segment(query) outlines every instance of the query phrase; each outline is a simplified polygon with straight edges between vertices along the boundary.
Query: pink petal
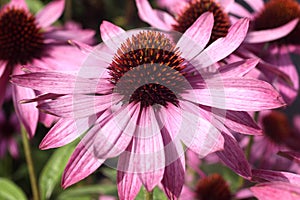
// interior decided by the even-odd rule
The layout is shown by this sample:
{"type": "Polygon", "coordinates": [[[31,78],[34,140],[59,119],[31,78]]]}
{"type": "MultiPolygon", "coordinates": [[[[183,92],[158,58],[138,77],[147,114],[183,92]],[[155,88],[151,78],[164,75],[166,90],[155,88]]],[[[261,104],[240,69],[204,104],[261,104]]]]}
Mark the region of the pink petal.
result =
{"type": "Polygon", "coordinates": [[[98,158],[108,158],[117,156],[123,152],[127,147],[132,139],[132,137],[138,125],[138,119],[140,111],[140,104],[130,104],[124,108],[122,108],[118,111],[115,111],[108,121],[100,125],[100,127],[95,127],[98,132],[96,137],[94,146],[93,150],[95,154],[98,158]]]}
{"type": "Polygon", "coordinates": [[[101,37],[104,43],[110,48],[116,52],[117,50],[125,40],[127,36],[126,32],[121,28],[107,21],[103,21],[101,25],[100,24],[100,29],[101,37]]]}
{"type": "Polygon", "coordinates": [[[262,0],[243,0],[256,12],[257,12],[264,8],[264,1],[262,0]]]}
{"type": "MultiPolygon", "coordinates": [[[[25,11],[29,11],[28,8],[27,4],[25,0],[12,0],[7,4],[4,6],[16,7],[14,8],[24,9],[25,11]]],[[[3,7],[2,8],[3,10],[3,7]]]]}
{"type": "Polygon", "coordinates": [[[231,13],[237,16],[242,17],[252,18],[252,14],[246,9],[238,3],[234,2],[231,6],[230,9],[230,13],[231,13]]]}
{"type": "Polygon", "coordinates": [[[272,182],[268,183],[265,183],[259,184],[250,188],[254,195],[256,197],[260,200],[283,200],[281,199],[288,200],[293,200],[300,199],[300,188],[297,186],[290,184],[282,182],[272,182]]]}
{"type": "Polygon", "coordinates": [[[6,65],[7,67],[7,62],[3,61],[0,61],[0,79],[4,73],[6,68],[7,68],[6,65]]]}
{"type": "Polygon", "coordinates": [[[8,147],[9,151],[13,158],[17,159],[19,156],[18,144],[17,143],[15,140],[16,139],[10,138],[8,142],[8,147]]]}
{"type": "Polygon", "coordinates": [[[93,50],[94,48],[93,47],[86,44],[77,40],[69,40],[68,42],[72,45],[76,47],[82,52],[85,54],[90,54],[93,50]]]}
{"type": "Polygon", "coordinates": [[[189,60],[193,58],[201,52],[205,47],[210,39],[211,34],[214,22],[213,14],[209,12],[206,12],[199,17],[189,29],[187,29],[178,42],[176,46],[180,48],[183,57],[189,60]]]}
{"type": "Polygon", "coordinates": [[[283,156],[291,160],[293,160],[298,163],[300,164],[300,154],[299,152],[291,151],[280,151],[278,154],[281,156],[283,156]]]}
{"type": "Polygon", "coordinates": [[[243,41],[246,36],[248,30],[249,20],[248,18],[241,19],[236,23],[230,27],[228,34],[224,38],[220,38],[214,42],[190,62],[197,67],[202,68],[206,67],[215,63],[221,60],[229,55],[238,48],[243,41]]]}
{"type": "Polygon", "coordinates": [[[136,0],[136,4],[138,9],[138,14],[141,19],[142,20],[147,23],[151,25],[153,27],[164,30],[172,30],[172,25],[176,23],[176,22],[172,16],[165,12],[153,9],[148,1],[149,0],[136,0]]]}
{"type": "Polygon", "coordinates": [[[212,81],[207,80],[206,82],[208,86],[208,88],[190,90],[185,93],[180,95],[185,99],[200,104],[223,109],[239,111],[260,111],[260,110],[276,108],[284,106],[285,104],[280,95],[274,89],[271,85],[266,82],[258,80],[245,78],[229,78],[231,79],[217,80],[212,81]]]}
{"type": "Polygon", "coordinates": [[[221,66],[217,71],[222,74],[220,75],[224,78],[237,77],[241,77],[245,75],[253,69],[255,68],[259,61],[258,59],[252,58],[253,59],[249,59],[232,63],[230,64],[221,66]]]}
{"type": "Polygon", "coordinates": [[[237,142],[232,135],[227,132],[222,134],[224,135],[223,136],[225,141],[224,146],[224,150],[217,152],[216,153],[221,160],[229,167],[238,174],[247,179],[250,179],[251,175],[252,175],[250,166],[245,156],[243,151],[237,142]]]}
{"type": "Polygon", "coordinates": [[[93,145],[94,139],[94,135],[92,135],[88,133],[81,141],[76,148],[68,162],[64,171],[62,178],[62,188],[66,188],[75,183],[85,178],[95,171],[104,161],[105,160],[97,159],[90,150],[91,145],[93,145]]]}
{"type": "Polygon", "coordinates": [[[48,27],[49,26],[53,23],[62,15],[64,8],[65,4],[65,0],[54,0],[48,4],[40,11],[36,14],[36,19],[39,24],[40,25],[44,28],[48,27]]]}
{"type": "MultiPolygon", "coordinates": [[[[135,198],[139,192],[142,185],[142,183],[139,178],[138,174],[134,173],[129,173],[122,171],[117,170],[117,179],[118,193],[120,200],[135,199],[135,198]]],[[[121,160],[121,156],[118,164],[118,165],[122,165],[119,163],[123,163],[120,160],[121,160]]]]}
{"type": "Polygon", "coordinates": [[[2,75],[1,77],[0,75],[0,89],[1,87],[0,94],[0,106],[2,109],[2,105],[5,99],[7,87],[9,86],[7,86],[9,82],[9,78],[11,71],[8,67],[6,67],[2,75]]]}
{"type": "Polygon", "coordinates": [[[57,117],[52,115],[47,114],[43,112],[39,112],[39,122],[41,122],[45,127],[49,128],[57,121],[57,117]]]}
{"type": "Polygon", "coordinates": [[[96,119],[88,118],[81,119],[74,121],[74,119],[67,119],[61,118],[50,130],[44,138],[40,144],[39,148],[43,150],[47,149],[60,147],[70,143],[80,136],[81,135],[90,128],[95,120],[96,119]]]}
{"type": "Polygon", "coordinates": [[[173,135],[168,133],[167,129],[163,129],[162,132],[163,139],[164,141],[164,145],[168,147],[165,152],[166,156],[166,161],[167,165],[165,168],[164,175],[162,180],[163,188],[169,199],[175,199],[179,197],[181,193],[184,184],[185,178],[185,161],[181,143],[178,141],[177,145],[175,141],[176,139],[171,137],[173,135]]]}
{"type": "Polygon", "coordinates": [[[254,169],[252,170],[252,174],[253,176],[252,181],[261,182],[277,182],[275,181],[285,182],[297,185],[300,185],[300,175],[288,172],[274,171],[270,170],[254,169]]]}
{"type": "Polygon", "coordinates": [[[231,10],[231,7],[234,2],[234,0],[219,0],[219,2],[222,7],[226,13],[230,10],[231,10]]]}
{"type": "Polygon", "coordinates": [[[276,40],[286,36],[287,35],[292,31],[293,31],[296,26],[298,23],[299,19],[295,19],[286,24],[277,28],[270,29],[266,30],[256,31],[252,31],[248,33],[246,39],[245,37],[245,42],[248,43],[257,43],[268,42],[276,40]]]}
{"type": "Polygon", "coordinates": [[[72,39],[79,41],[85,41],[91,38],[95,35],[95,31],[91,30],[60,30],[54,29],[53,31],[47,32],[44,34],[45,38],[49,39],[53,39],[59,41],[66,42],[69,40],[74,40],[72,39]]]}
{"type": "Polygon", "coordinates": [[[60,117],[77,119],[94,115],[100,112],[109,108],[117,103],[121,100],[122,96],[112,94],[100,96],[101,95],[84,95],[78,94],[80,95],[66,95],[53,100],[38,105],[38,108],[46,112],[60,117]]]}

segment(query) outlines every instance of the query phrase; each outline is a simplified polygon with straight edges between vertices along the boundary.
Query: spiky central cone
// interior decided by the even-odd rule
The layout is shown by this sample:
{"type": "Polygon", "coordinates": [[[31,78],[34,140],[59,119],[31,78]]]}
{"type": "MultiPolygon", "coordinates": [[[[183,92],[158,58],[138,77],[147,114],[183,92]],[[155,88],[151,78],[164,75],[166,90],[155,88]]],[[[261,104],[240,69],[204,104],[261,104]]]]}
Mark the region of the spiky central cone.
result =
{"type": "Polygon", "coordinates": [[[231,199],[231,195],[229,187],[225,180],[218,174],[213,174],[209,176],[200,180],[197,185],[196,188],[196,193],[197,197],[196,198],[200,200],[229,200],[231,199]]]}
{"type": "Polygon", "coordinates": [[[177,24],[173,26],[174,29],[179,32],[183,33],[204,13],[208,11],[213,13],[214,17],[214,24],[210,40],[208,44],[210,44],[219,38],[227,35],[230,26],[230,22],[229,18],[227,14],[223,12],[222,8],[217,3],[212,0],[194,0],[189,3],[189,4],[177,18],[177,24]]]}
{"type": "Polygon", "coordinates": [[[183,71],[185,67],[184,63],[184,59],[180,57],[180,54],[170,39],[164,34],[154,31],[142,31],[128,39],[122,44],[109,67],[110,82],[116,85],[116,91],[125,96],[124,100],[131,102],[140,102],[142,107],[151,106],[155,104],[159,104],[165,106],[169,103],[176,105],[178,105],[178,100],[175,93],[182,91],[185,75],[183,71]]]}
{"type": "Polygon", "coordinates": [[[293,136],[293,133],[287,117],[286,115],[280,112],[276,111],[272,111],[271,113],[264,117],[262,121],[263,125],[264,133],[270,140],[278,144],[282,144],[283,143],[293,136]]]}
{"type": "Polygon", "coordinates": [[[21,9],[13,8],[6,8],[6,10],[3,10],[0,16],[0,59],[7,61],[10,65],[19,64],[26,64],[31,61],[35,58],[41,58],[43,51],[43,36],[40,29],[37,25],[35,21],[35,17],[29,13],[21,9]]]}
{"type": "MultiPolygon", "coordinates": [[[[289,22],[294,19],[299,18],[300,18],[300,6],[298,2],[294,0],[270,0],[270,1],[266,3],[264,8],[255,19],[253,25],[254,30],[261,30],[275,28],[283,25],[289,22]]],[[[292,32],[283,38],[276,41],[276,42],[280,43],[289,44],[300,44],[299,36],[300,34],[300,25],[298,22],[298,24],[292,32]]]]}

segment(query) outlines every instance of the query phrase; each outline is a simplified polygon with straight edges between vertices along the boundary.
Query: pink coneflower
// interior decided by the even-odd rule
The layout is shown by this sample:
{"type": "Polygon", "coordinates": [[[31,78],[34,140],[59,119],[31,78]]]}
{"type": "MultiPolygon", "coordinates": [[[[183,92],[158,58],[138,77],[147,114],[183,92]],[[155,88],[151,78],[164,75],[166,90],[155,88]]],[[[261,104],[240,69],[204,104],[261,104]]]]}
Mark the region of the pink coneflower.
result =
{"type": "MultiPolygon", "coordinates": [[[[23,65],[34,66],[45,69],[58,70],[70,70],[80,66],[82,58],[81,53],[78,49],[73,47],[67,43],[67,40],[75,38],[80,41],[90,41],[94,34],[94,31],[86,30],[81,30],[76,27],[75,29],[68,27],[66,29],[61,27],[57,28],[51,26],[62,14],[64,7],[64,0],[55,0],[51,2],[42,10],[38,12],[35,16],[30,13],[24,0],[11,0],[9,4],[3,5],[0,11],[0,89],[0,108],[2,105],[10,74],[22,74],[21,66],[23,65]]],[[[24,98],[34,98],[36,93],[31,89],[14,86],[12,88],[13,100],[18,117],[26,129],[30,138],[34,135],[37,123],[39,119],[49,126],[54,119],[44,115],[40,115],[34,104],[30,104],[26,105],[17,103],[24,98]]]]}
{"type": "MultiPolygon", "coordinates": [[[[224,136],[230,137],[225,130],[224,125],[231,129],[255,130],[251,124],[240,122],[239,116],[247,116],[243,111],[252,111],[277,107],[284,105],[280,96],[268,83],[254,79],[243,78],[241,74],[253,68],[253,64],[246,61],[223,66],[221,72],[208,72],[206,68],[227,56],[238,47],[245,37],[248,26],[248,19],[243,19],[234,24],[228,31],[227,36],[214,42],[206,48],[214,22],[212,13],[205,13],[180,37],[173,33],[162,32],[150,29],[126,31],[108,22],[103,22],[100,26],[103,43],[94,49],[90,54],[78,76],[54,72],[39,72],[13,76],[12,81],[20,86],[29,87],[47,93],[57,93],[42,95],[34,100],[48,100],[37,107],[62,118],[45,137],[40,145],[42,149],[57,147],[67,144],[86,132],[69,161],[64,173],[62,183],[63,187],[67,187],[86,177],[97,169],[106,159],[119,156],[117,181],[120,199],[134,199],[143,184],[149,192],[157,185],[162,183],[165,192],[169,198],[175,199],[179,196],[184,183],[185,163],[181,141],[190,149],[202,157],[212,152],[222,149],[224,142],[224,136]]],[[[80,47],[90,51],[86,46],[80,47]]]]}
{"type": "Polygon", "coordinates": [[[0,158],[4,157],[7,151],[11,154],[13,158],[17,158],[19,155],[18,146],[16,140],[16,133],[19,133],[20,130],[18,120],[15,114],[13,113],[9,116],[7,116],[2,110],[0,113],[0,158]]]}
{"type": "Polygon", "coordinates": [[[251,20],[250,24],[251,24],[248,36],[246,38],[244,43],[238,51],[243,58],[252,57],[258,57],[262,59],[262,61],[258,68],[261,73],[261,78],[271,83],[280,92],[284,99],[289,104],[291,104],[297,96],[299,87],[299,79],[297,71],[290,57],[290,53],[300,54],[300,42],[299,38],[300,32],[300,25],[298,21],[300,17],[300,4],[295,0],[269,0],[265,4],[263,0],[243,0],[249,5],[253,11],[253,14],[241,5],[235,2],[232,6],[231,13],[239,17],[249,17],[251,20]]]}

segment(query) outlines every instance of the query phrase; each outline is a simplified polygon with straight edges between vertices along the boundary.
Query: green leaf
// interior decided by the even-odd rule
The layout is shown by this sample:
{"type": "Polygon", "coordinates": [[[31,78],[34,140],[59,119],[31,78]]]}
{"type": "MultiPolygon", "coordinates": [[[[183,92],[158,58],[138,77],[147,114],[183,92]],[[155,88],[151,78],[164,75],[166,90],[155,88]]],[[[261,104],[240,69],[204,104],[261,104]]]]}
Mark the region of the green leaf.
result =
{"type": "Polygon", "coordinates": [[[52,155],[44,167],[41,173],[39,180],[39,184],[41,195],[42,200],[47,199],[50,197],[56,185],[60,182],[61,176],[69,158],[74,149],[74,143],[70,143],[72,144],[67,145],[56,150],[52,155]]]}
{"type": "Polygon", "coordinates": [[[73,199],[75,198],[91,196],[95,195],[99,196],[100,194],[107,195],[112,195],[117,194],[117,190],[115,185],[99,184],[101,185],[96,185],[86,186],[75,188],[70,188],[61,193],[58,197],[57,200],[73,199]]]}
{"type": "MultiPolygon", "coordinates": [[[[157,187],[155,187],[153,191],[153,199],[156,200],[168,200],[167,196],[166,195],[162,190],[157,187]]],[[[143,200],[145,199],[144,194],[144,190],[142,187],[136,198],[136,200],[143,200]]]]}
{"type": "Polygon", "coordinates": [[[0,178],[0,199],[11,200],[26,200],[26,197],[24,193],[19,186],[18,186],[13,182],[8,179],[4,178],[0,178]]]}
{"type": "Polygon", "coordinates": [[[36,13],[41,10],[44,6],[42,2],[39,0],[26,0],[27,5],[31,12],[32,11],[34,13],[36,13]]]}

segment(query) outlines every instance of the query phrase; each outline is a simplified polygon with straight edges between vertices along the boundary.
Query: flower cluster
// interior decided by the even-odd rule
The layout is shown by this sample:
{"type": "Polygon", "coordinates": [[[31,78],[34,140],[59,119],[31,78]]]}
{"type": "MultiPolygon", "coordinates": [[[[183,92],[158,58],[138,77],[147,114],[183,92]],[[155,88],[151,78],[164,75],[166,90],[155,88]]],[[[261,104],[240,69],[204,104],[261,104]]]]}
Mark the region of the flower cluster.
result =
{"type": "Polygon", "coordinates": [[[295,115],[294,126],[290,125],[286,110],[297,100],[299,85],[298,72],[290,54],[300,54],[300,4],[294,0],[270,0],[265,3],[261,0],[230,1],[226,0],[159,0],[155,3],[166,11],[153,8],[148,0],[135,0],[138,15],[149,27],[126,30],[111,22],[104,20],[100,26],[101,43],[94,45],[94,31],[82,28],[73,22],[68,22],[64,25],[52,25],[63,13],[65,0],[53,0],[35,15],[30,12],[24,0],[12,0],[0,9],[0,105],[12,99],[14,108],[0,114],[0,157],[7,147],[13,156],[18,155],[16,142],[12,138],[12,132],[19,132],[17,117],[31,139],[36,135],[38,121],[51,128],[42,140],[39,147],[44,150],[64,146],[75,141],[79,141],[62,174],[62,187],[66,188],[86,178],[104,164],[116,170],[116,182],[119,199],[135,199],[143,186],[148,197],[155,188],[159,187],[168,199],[239,199],[255,197],[259,199],[300,199],[299,153],[300,137],[299,117],[295,115]],[[227,180],[222,169],[227,169],[237,180],[235,185],[227,180]],[[220,170],[211,171],[212,166],[220,170]]]}

